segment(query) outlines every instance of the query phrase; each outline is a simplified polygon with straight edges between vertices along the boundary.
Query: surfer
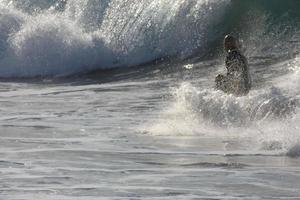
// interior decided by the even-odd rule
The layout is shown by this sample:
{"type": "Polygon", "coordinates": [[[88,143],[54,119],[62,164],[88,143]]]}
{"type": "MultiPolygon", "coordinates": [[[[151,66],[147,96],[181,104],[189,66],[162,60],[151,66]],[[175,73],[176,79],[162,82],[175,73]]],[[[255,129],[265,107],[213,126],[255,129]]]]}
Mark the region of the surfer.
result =
{"type": "Polygon", "coordinates": [[[236,38],[231,35],[226,35],[224,39],[224,48],[227,54],[225,62],[227,71],[226,75],[219,74],[216,78],[215,80],[216,84],[216,89],[221,90],[227,93],[233,94],[238,96],[245,95],[248,93],[251,87],[251,83],[248,69],[248,65],[246,57],[241,53],[238,47],[238,42],[236,38]]]}

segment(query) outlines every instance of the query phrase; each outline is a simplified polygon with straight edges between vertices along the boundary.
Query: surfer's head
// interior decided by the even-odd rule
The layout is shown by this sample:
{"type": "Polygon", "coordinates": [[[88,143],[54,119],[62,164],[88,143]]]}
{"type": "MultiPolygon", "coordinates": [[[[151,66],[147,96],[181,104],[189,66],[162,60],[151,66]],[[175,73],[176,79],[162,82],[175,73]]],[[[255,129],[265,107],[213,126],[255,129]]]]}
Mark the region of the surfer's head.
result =
{"type": "Polygon", "coordinates": [[[237,39],[233,36],[229,34],[225,36],[224,39],[224,47],[225,51],[234,50],[232,49],[237,49],[238,47],[238,43],[237,39]]]}

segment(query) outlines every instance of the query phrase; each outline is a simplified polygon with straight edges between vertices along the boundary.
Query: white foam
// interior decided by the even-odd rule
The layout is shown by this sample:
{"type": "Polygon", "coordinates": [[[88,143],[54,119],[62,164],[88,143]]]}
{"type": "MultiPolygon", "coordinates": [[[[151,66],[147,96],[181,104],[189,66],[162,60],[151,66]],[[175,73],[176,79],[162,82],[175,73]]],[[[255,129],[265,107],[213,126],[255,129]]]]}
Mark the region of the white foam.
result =
{"type": "Polygon", "coordinates": [[[251,138],[249,146],[253,149],[260,149],[270,151],[283,151],[289,155],[294,156],[299,154],[298,147],[300,143],[300,129],[299,88],[298,57],[290,62],[291,71],[287,74],[273,80],[274,85],[270,87],[265,87],[258,89],[253,89],[247,96],[241,97],[236,97],[232,95],[227,95],[222,92],[211,89],[204,89],[194,86],[186,81],[173,91],[173,101],[168,109],[163,111],[159,119],[147,127],[146,131],[153,135],[166,135],[170,136],[179,135],[184,135],[203,136],[225,138],[229,137],[246,138],[251,138]]]}
{"type": "Polygon", "coordinates": [[[196,48],[204,44],[201,39],[207,32],[206,28],[212,18],[218,19],[228,1],[188,1],[179,0],[173,1],[169,0],[165,1],[160,0],[150,1],[146,0],[135,2],[121,2],[117,0],[105,1],[96,0],[80,1],[67,1],[65,6],[55,4],[63,4],[58,2],[50,7],[43,4],[42,8],[27,5],[25,2],[0,1],[0,27],[1,31],[0,36],[0,77],[23,77],[68,75],[73,73],[86,72],[91,70],[109,68],[119,66],[129,66],[141,64],[162,57],[175,54],[179,54],[186,57],[196,48]],[[174,42],[179,38],[180,42],[174,42]]]}

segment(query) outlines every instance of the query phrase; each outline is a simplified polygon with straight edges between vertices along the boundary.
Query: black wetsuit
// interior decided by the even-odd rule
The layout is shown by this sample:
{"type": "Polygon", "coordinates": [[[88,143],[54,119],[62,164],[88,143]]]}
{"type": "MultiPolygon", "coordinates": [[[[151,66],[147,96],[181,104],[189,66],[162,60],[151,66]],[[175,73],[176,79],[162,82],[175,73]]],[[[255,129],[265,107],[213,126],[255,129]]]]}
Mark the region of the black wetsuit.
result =
{"type": "Polygon", "coordinates": [[[251,87],[251,82],[249,74],[247,59],[237,50],[229,50],[227,54],[225,63],[226,65],[227,70],[227,74],[225,75],[218,75],[216,78],[216,88],[222,90],[227,93],[231,93],[237,95],[244,95],[248,93],[251,87]]]}

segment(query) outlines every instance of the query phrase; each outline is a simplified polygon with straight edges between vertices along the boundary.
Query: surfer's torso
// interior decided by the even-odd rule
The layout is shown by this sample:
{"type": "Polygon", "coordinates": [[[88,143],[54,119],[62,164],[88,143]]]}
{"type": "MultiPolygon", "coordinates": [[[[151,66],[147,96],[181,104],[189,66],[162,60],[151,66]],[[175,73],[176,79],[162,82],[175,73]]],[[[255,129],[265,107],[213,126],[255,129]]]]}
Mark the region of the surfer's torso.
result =
{"type": "Polygon", "coordinates": [[[251,83],[249,73],[247,59],[241,54],[239,50],[233,49],[235,50],[228,50],[225,62],[227,70],[227,74],[225,76],[223,75],[219,75],[216,79],[216,81],[217,89],[220,89],[227,93],[232,93],[238,95],[244,95],[248,93],[251,87],[251,83]]]}

